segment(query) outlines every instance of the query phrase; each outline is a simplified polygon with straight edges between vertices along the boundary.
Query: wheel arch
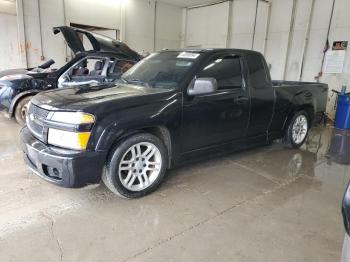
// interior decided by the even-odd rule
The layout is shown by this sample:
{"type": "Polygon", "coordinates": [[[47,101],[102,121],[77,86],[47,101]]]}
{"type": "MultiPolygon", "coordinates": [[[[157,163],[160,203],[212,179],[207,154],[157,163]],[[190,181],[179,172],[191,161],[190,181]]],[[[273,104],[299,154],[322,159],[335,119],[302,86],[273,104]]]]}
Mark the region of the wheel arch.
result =
{"type": "Polygon", "coordinates": [[[283,123],[282,130],[285,131],[294,115],[298,112],[300,111],[304,111],[308,114],[307,115],[309,122],[309,126],[311,127],[313,121],[315,116],[315,108],[313,105],[313,104],[308,103],[304,103],[302,104],[295,104],[295,106],[293,106],[287,115],[283,123]]]}
{"type": "Polygon", "coordinates": [[[39,93],[41,91],[37,90],[32,90],[28,91],[22,92],[15,96],[11,103],[9,110],[9,114],[12,118],[14,115],[15,109],[20,100],[24,98],[29,96],[33,96],[39,93]]]}
{"type": "Polygon", "coordinates": [[[172,144],[172,138],[169,130],[167,127],[160,125],[155,125],[157,126],[144,127],[136,128],[123,133],[120,136],[113,138],[107,151],[107,160],[108,158],[115,147],[124,140],[133,135],[141,133],[148,133],[153,135],[160,139],[164,144],[167,150],[168,156],[168,168],[171,168],[172,164],[173,155],[172,144]]]}

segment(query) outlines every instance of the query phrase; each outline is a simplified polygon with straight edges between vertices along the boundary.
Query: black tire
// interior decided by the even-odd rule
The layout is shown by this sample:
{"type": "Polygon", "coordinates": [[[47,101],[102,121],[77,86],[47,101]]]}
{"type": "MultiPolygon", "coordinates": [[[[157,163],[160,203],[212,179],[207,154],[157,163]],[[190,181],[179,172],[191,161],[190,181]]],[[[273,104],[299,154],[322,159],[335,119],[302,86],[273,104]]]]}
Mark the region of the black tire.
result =
{"type": "Polygon", "coordinates": [[[23,126],[26,124],[26,120],[27,106],[29,102],[33,96],[27,96],[23,98],[17,103],[17,104],[15,108],[14,115],[15,119],[19,125],[23,126]]]}
{"type": "Polygon", "coordinates": [[[108,189],[114,193],[122,197],[127,198],[139,198],[144,196],[156,190],[162,181],[164,177],[167,167],[168,159],[168,155],[167,150],[163,142],[157,137],[151,134],[145,133],[140,133],[131,136],[122,141],[115,146],[112,150],[106,164],[104,172],[102,176],[102,180],[108,189]],[[155,180],[146,188],[142,190],[138,191],[133,191],[126,188],[122,183],[119,176],[119,165],[124,155],[133,145],[144,142],[152,144],[157,147],[160,153],[161,157],[161,165],[159,174],[155,180]]]}
{"type": "Polygon", "coordinates": [[[291,119],[285,133],[284,140],[283,138],[284,145],[290,148],[300,148],[301,146],[305,141],[308,135],[309,130],[310,126],[310,121],[308,115],[305,111],[299,111],[295,113],[291,119]],[[307,127],[306,134],[304,138],[301,142],[296,142],[293,138],[293,126],[296,120],[299,116],[303,116],[306,118],[307,122],[307,127]]]}

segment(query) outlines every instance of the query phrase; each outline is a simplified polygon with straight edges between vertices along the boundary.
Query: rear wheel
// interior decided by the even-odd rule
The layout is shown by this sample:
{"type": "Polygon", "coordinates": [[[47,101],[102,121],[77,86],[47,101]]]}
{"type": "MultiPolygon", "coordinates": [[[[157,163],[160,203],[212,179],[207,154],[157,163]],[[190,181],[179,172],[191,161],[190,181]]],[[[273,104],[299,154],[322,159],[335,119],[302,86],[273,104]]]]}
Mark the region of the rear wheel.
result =
{"type": "Polygon", "coordinates": [[[133,135],[117,145],[114,149],[108,161],[102,178],[106,186],[113,192],[125,198],[136,198],[144,196],[152,192],[158,187],[162,180],[166,170],[168,157],[166,148],[161,140],[155,136],[147,133],[133,135]]]}
{"type": "Polygon", "coordinates": [[[22,126],[24,126],[26,122],[26,118],[28,107],[29,102],[33,96],[27,96],[23,98],[16,104],[14,115],[16,122],[22,126]]]}
{"type": "Polygon", "coordinates": [[[300,111],[295,114],[291,120],[287,129],[286,132],[284,141],[287,146],[294,148],[299,148],[304,142],[307,136],[309,129],[309,121],[307,113],[304,111],[300,111]]]}

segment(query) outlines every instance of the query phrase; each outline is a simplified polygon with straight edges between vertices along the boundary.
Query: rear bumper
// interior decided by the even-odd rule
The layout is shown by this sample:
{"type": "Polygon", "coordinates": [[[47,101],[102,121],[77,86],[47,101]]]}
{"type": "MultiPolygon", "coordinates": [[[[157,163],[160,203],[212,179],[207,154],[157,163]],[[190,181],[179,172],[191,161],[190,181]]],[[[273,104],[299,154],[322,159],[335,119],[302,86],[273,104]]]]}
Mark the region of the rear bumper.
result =
{"type": "Polygon", "coordinates": [[[51,147],[43,143],[31,135],[27,127],[24,127],[21,131],[21,145],[24,155],[24,159],[29,168],[35,173],[45,180],[60,186],[73,188],[80,187],[90,184],[94,184],[100,182],[106,156],[104,152],[86,151],[79,151],[65,150],[51,147]]]}

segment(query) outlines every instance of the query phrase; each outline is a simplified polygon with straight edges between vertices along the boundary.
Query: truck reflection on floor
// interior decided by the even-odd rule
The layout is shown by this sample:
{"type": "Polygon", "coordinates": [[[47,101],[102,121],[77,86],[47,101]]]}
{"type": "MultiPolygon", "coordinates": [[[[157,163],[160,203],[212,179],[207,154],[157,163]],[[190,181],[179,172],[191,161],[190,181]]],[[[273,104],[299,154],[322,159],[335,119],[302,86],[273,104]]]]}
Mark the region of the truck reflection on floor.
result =
{"type": "Polygon", "coordinates": [[[331,143],[329,151],[329,157],[331,157],[333,161],[339,164],[348,165],[350,164],[350,131],[338,129],[333,129],[332,134],[331,143]]]}
{"type": "MultiPolygon", "coordinates": [[[[338,129],[333,129],[332,133],[331,142],[328,154],[329,160],[338,164],[343,165],[350,165],[350,131],[338,129]]],[[[349,228],[350,216],[349,218],[350,210],[350,205],[349,201],[350,197],[350,190],[349,184],[345,192],[343,201],[342,206],[342,212],[346,231],[349,232],[349,228]]],[[[345,234],[343,245],[342,255],[341,260],[343,262],[350,262],[350,238],[348,234],[345,234]]]]}

